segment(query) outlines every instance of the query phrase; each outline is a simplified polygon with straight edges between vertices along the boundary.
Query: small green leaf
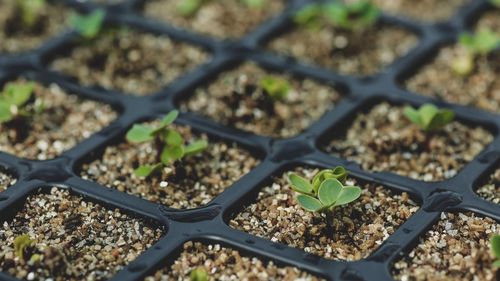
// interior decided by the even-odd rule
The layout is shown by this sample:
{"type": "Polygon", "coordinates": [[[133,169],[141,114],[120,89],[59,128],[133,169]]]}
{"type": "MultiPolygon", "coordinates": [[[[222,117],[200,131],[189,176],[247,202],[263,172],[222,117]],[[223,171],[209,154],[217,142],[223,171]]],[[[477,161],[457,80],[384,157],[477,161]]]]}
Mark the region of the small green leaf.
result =
{"type": "Polygon", "coordinates": [[[455,115],[453,111],[445,109],[443,109],[438,112],[427,126],[427,130],[434,130],[439,129],[443,127],[447,124],[453,121],[455,115]]]}
{"type": "Polygon", "coordinates": [[[490,240],[491,245],[491,249],[494,255],[497,259],[500,259],[500,235],[493,235],[490,240]]]}
{"type": "Polygon", "coordinates": [[[347,204],[359,198],[361,194],[361,188],[357,186],[345,186],[340,193],[336,202],[335,205],[336,206],[347,204]]]}
{"type": "Polygon", "coordinates": [[[180,159],[184,156],[184,148],[181,146],[167,146],[162,150],[161,157],[161,162],[166,165],[167,165],[173,161],[180,159]]]}
{"type": "Polygon", "coordinates": [[[10,109],[10,104],[4,102],[0,100],[0,123],[2,123],[7,122],[12,120],[13,116],[10,109]]]}
{"type": "Polygon", "coordinates": [[[306,6],[300,10],[295,14],[293,19],[296,24],[303,26],[313,27],[318,26],[322,11],[322,9],[321,5],[317,4],[311,4],[306,6]]]}
{"type": "Polygon", "coordinates": [[[404,113],[405,117],[406,117],[413,123],[421,127],[423,126],[423,121],[421,120],[419,112],[412,107],[410,106],[405,106],[403,113],[404,113]]]}
{"type": "Polygon", "coordinates": [[[196,154],[201,152],[205,150],[208,146],[208,142],[205,140],[198,140],[200,141],[196,141],[184,147],[184,154],[187,156],[196,154]]]}
{"type": "Polygon", "coordinates": [[[152,134],[154,130],[153,128],[140,124],[136,124],[127,132],[126,137],[127,140],[132,143],[139,143],[153,140],[155,138],[152,134]]]}
{"type": "Polygon", "coordinates": [[[3,100],[13,105],[20,106],[24,105],[31,97],[33,93],[34,87],[34,83],[30,82],[31,83],[8,83],[5,87],[2,97],[3,100]]]}
{"type": "Polygon", "coordinates": [[[17,257],[22,261],[24,261],[24,253],[26,248],[32,245],[34,241],[29,238],[31,237],[27,234],[22,234],[24,235],[17,236],[14,240],[14,250],[17,257]]]}
{"type": "Polygon", "coordinates": [[[209,280],[207,271],[202,267],[199,267],[191,271],[190,276],[190,281],[207,281],[209,280]]]}
{"type": "Polygon", "coordinates": [[[174,111],[170,111],[162,120],[160,124],[161,127],[164,127],[169,125],[173,123],[177,118],[179,114],[180,113],[176,110],[172,110],[174,111]]]}
{"type": "Polygon", "coordinates": [[[500,8],[500,0],[490,0],[490,3],[495,6],[500,8]]]}
{"type": "Polygon", "coordinates": [[[139,177],[147,177],[151,175],[151,174],[160,170],[163,166],[162,162],[154,165],[143,165],[138,167],[134,172],[135,175],[139,177]]]}
{"type": "Polygon", "coordinates": [[[184,140],[182,137],[177,131],[173,130],[167,130],[165,136],[165,141],[168,145],[173,146],[179,146],[183,145],[184,141],[184,140]]]}
{"type": "Polygon", "coordinates": [[[326,179],[326,180],[322,182],[318,191],[318,197],[322,204],[328,207],[334,204],[337,200],[340,194],[343,189],[343,186],[341,182],[336,179],[326,179]]]}
{"type": "Polygon", "coordinates": [[[277,77],[270,76],[266,76],[260,81],[260,85],[264,90],[272,99],[276,101],[280,101],[284,100],[287,96],[291,88],[291,86],[289,82],[285,79],[277,77]]]}
{"type": "Polygon", "coordinates": [[[184,0],[178,4],[177,7],[177,12],[181,15],[185,17],[190,17],[195,15],[202,6],[207,0],[184,0]]]}
{"type": "Polygon", "coordinates": [[[496,260],[495,262],[494,260],[493,267],[497,268],[500,267],[500,260],[496,260]]]}
{"type": "Polygon", "coordinates": [[[41,15],[41,12],[46,4],[45,0],[17,0],[18,7],[21,13],[21,17],[22,23],[25,27],[29,28],[33,28],[38,21],[41,15]]]}
{"type": "Polygon", "coordinates": [[[297,200],[301,207],[307,210],[312,212],[316,212],[323,208],[324,207],[321,202],[317,199],[310,196],[308,195],[300,194],[297,196],[297,200]]]}
{"type": "Polygon", "coordinates": [[[87,15],[72,14],[70,18],[70,22],[74,30],[78,32],[82,36],[87,39],[92,39],[96,37],[100,32],[102,28],[104,22],[105,16],[105,11],[102,9],[98,9],[87,15]]]}
{"type": "Polygon", "coordinates": [[[424,105],[420,107],[418,111],[419,113],[420,118],[424,127],[424,129],[427,129],[432,120],[439,111],[437,107],[432,104],[424,104],[424,105]]]}
{"type": "Polygon", "coordinates": [[[299,193],[306,194],[312,194],[313,190],[313,186],[311,184],[308,180],[293,173],[289,173],[289,180],[291,184],[291,188],[295,191],[299,193]]]}
{"type": "Polygon", "coordinates": [[[349,30],[359,30],[374,25],[378,20],[380,13],[379,9],[369,1],[362,0],[357,2],[345,4],[347,3],[328,2],[323,8],[324,16],[333,24],[339,27],[349,30]]]}
{"type": "Polygon", "coordinates": [[[466,33],[462,33],[459,38],[459,44],[460,44],[473,54],[479,54],[484,55],[489,53],[493,51],[500,43],[500,35],[493,31],[489,29],[482,29],[473,34],[466,33]]]}

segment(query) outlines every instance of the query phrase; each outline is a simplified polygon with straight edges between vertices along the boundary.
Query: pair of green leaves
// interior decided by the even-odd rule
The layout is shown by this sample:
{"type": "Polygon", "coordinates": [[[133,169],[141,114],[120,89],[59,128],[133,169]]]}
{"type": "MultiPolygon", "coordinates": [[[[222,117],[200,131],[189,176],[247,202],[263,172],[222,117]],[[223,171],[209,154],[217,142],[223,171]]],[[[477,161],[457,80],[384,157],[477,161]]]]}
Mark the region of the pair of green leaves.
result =
{"type": "Polygon", "coordinates": [[[496,259],[493,264],[494,267],[500,267],[500,235],[498,234],[496,234],[491,237],[490,241],[492,253],[493,253],[496,259]]]}
{"type": "Polygon", "coordinates": [[[157,127],[153,127],[141,124],[136,124],[127,132],[126,137],[127,140],[132,143],[140,143],[152,141],[156,141],[161,143],[163,147],[160,152],[160,163],[157,163],[149,165],[142,165],[135,170],[135,175],[142,177],[146,177],[168,165],[175,161],[191,155],[196,154],[204,150],[208,145],[207,141],[203,140],[193,142],[187,145],[184,145],[185,142],[181,135],[175,130],[168,127],[174,122],[178,115],[178,111],[172,111],[163,118],[157,127]]]}
{"type": "Polygon", "coordinates": [[[26,28],[33,28],[37,23],[40,17],[40,14],[46,5],[46,0],[17,0],[17,7],[20,12],[22,23],[26,28]]]}
{"type": "Polygon", "coordinates": [[[312,4],[306,6],[295,14],[294,21],[301,26],[307,26],[313,28],[317,28],[321,25],[323,20],[325,20],[329,23],[341,28],[353,31],[354,30],[362,30],[375,24],[379,18],[380,12],[378,8],[369,1],[360,1],[348,4],[342,3],[335,1],[331,1],[321,4],[312,4]]]}
{"type": "Polygon", "coordinates": [[[28,115],[28,112],[24,112],[22,108],[30,99],[33,93],[34,87],[34,83],[31,82],[27,83],[9,83],[5,86],[3,91],[0,96],[0,123],[4,123],[13,120],[16,116],[21,115],[28,115]]]}
{"type": "Polygon", "coordinates": [[[298,192],[297,201],[303,209],[313,212],[322,212],[329,211],[338,206],[347,204],[359,198],[361,194],[361,188],[357,186],[343,186],[347,176],[347,171],[342,167],[337,167],[333,169],[322,170],[314,176],[312,182],[293,173],[289,174],[289,180],[294,191],[298,192]]]}
{"type": "Polygon", "coordinates": [[[440,109],[435,106],[431,104],[424,104],[417,110],[410,106],[406,106],[403,113],[410,121],[419,127],[426,132],[431,131],[438,130],[442,128],[454,120],[455,114],[452,110],[446,109],[440,109]]]}
{"type": "Polygon", "coordinates": [[[98,9],[87,15],[72,14],[70,18],[70,22],[73,29],[86,39],[92,39],[99,35],[102,29],[105,17],[105,11],[102,9],[98,9]]]}
{"type": "Polygon", "coordinates": [[[260,85],[263,89],[265,93],[275,101],[280,101],[285,100],[291,90],[291,86],[287,79],[276,77],[271,76],[267,76],[260,80],[260,85]]]}
{"type": "MultiPolygon", "coordinates": [[[[188,17],[194,16],[201,8],[204,5],[210,1],[215,1],[213,0],[182,0],[177,7],[177,11],[181,16],[188,17]]],[[[241,0],[239,1],[251,8],[262,8],[264,5],[266,0],[241,0]]]]}
{"type": "Polygon", "coordinates": [[[22,234],[24,235],[17,236],[14,240],[14,247],[15,255],[22,261],[24,261],[24,254],[26,249],[34,243],[34,241],[30,239],[30,238],[28,234],[22,234]]]}
{"type": "Polygon", "coordinates": [[[460,35],[459,40],[459,44],[464,47],[467,51],[467,53],[453,59],[451,66],[454,72],[459,75],[466,76],[473,72],[474,66],[474,62],[477,56],[482,55],[486,55],[492,52],[499,46],[500,42],[500,35],[493,31],[489,29],[482,29],[477,32],[473,34],[468,33],[464,33],[460,35]]]}

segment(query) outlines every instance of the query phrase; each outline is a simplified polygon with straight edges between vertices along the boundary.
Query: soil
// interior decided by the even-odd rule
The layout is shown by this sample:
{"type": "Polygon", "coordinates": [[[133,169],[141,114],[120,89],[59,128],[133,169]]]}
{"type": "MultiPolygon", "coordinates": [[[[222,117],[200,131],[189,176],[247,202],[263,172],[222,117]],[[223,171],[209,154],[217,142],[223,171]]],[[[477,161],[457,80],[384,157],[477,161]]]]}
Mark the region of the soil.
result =
{"type": "Polygon", "coordinates": [[[159,239],[162,234],[162,230],[150,226],[143,221],[124,214],[117,209],[109,210],[96,203],[84,201],[82,197],[72,195],[66,190],[53,187],[49,194],[40,194],[29,196],[24,206],[11,221],[3,223],[0,232],[0,264],[2,271],[18,278],[30,280],[107,280],[126,265],[132,261],[159,239]],[[13,242],[15,238],[27,233],[34,242],[25,252],[24,261],[14,253],[13,242]],[[35,253],[42,256],[38,262],[30,260],[35,253]]]}
{"type": "Polygon", "coordinates": [[[438,1],[430,0],[421,0],[417,1],[407,0],[372,0],[373,3],[386,12],[392,14],[397,14],[415,19],[421,21],[430,22],[445,21],[454,15],[460,7],[470,2],[470,0],[442,0],[438,1]]]}
{"type": "MultiPolygon", "coordinates": [[[[358,182],[351,178],[347,184],[352,185],[358,184],[362,189],[361,197],[352,203],[335,209],[335,221],[333,226],[327,227],[323,216],[303,210],[295,201],[295,192],[291,190],[288,180],[288,172],[279,177],[274,178],[272,184],[264,187],[259,193],[257,200],[235,216],[230,222],[231,227],[293,247],[300,248],[307,252],[330,259],[339,260],[359,260],[368,256],[406,220],[418,209],[417,205],[410,199],[407,193],[396,194],[376,184],[358,182]]],[[[310,179],[320,170],[298,168],[293,172],[310,179]]]]}
{"type": "Polygon", "coordinates": [[[494,173],[489,176],[488,181],[477,190],[478,195],[486,199],[495,203],[500,203],[500,169],[497,169],[494,173]]]}
{"type": "Polygon", "coordinates": [[[323,67],[337,71],[343,74],[363,76],[370,75],[380,72],[388,65],[398,58],[406,54],[417,42],[417,37],[408,31],[397,27],[384,25],[377,25],[362,31],[354,32],[350,32],[329,26],[325,26],[317,30],[312,28],[298,26],[269,43],[268,47],[280,54],[294,57],[300,61],[310,64],[316,64],[323,67]],[[365,43],[370,41],[370,45],[365,43]]]}
{"type": "Polygon", "coordinates": [[[373,172],[388,171],[415,179],[426,181],[437,181],[450,178],[457,174],[462,167],[480,152],[493,140],[493,136],[483,128],[468,126],[457,121],[453,121],[440,130],[430,133],[425,133],[409,121],[404,115],[402,106],[392,106],[388,103],[384,102],[375,106],[367,113],[358,113],[353,122],[349,124],[346,130],[326,146],[326,150],[332,154],[359,163],[363,169],[373,172]]]}
{"type": "Polygon", "coordinates": [[[14,178],[8,174],[4,173],[0,170],[0,192],[4,191],[9,187],[17,182],[17,179],[14,178]]]}
{"type": "MultiPolygon", "coordinates": [[[[5,133],[0,134],[0,150],[20,157],[41,160],[51,159],[57,156],[103,128],[112,122],[117,116],[110,106],[89,100],[84,100],[68,93],[55,84],[50,84],[48,87],[34,81],[34,96],[43,102],[43,111],[31,118],[27,118],[20,124],[0,124],[0,131],[5,133]]],[[[28,82],[21,78],[12,82],[23,83],[28,82]]]]}
{"type": "Polygon", "coordinates": [[[286,4],[287,0],[279,0],[265,1],[265,5],[261,8],[255,8],[249,7],[240,0],[227,0],[209,1],[201,7],[195,15],[191,16],[184,16],[178,13],[178,7],[183,0],[151,0],[146,3],[144,7],[144,14],[149,17],[186,29],[190,29],[200,33],[221,38],[236,38],[244,36],[269,18],[283,10],[286,4]]]}
{"type": "MultiPolygon", "coordinates": [[[[81,174],[82,178],[96,181],[101,184],[154,202],[181,209],[198,207],[206,204],[258,164],[259,161],[252,157],[250,153],[238,147],[234,144],[229,144],[209,140],[209,147],[201,153],[187,157],[181,161],[177,161],[172,167],[167,167],[160,173],[155,174],[147,178],[137,177],[133,171],[140,165],[157,163],[157,150],[153,142],[138,144],[131,144],[126,141],[114,146],[107,147],[102,157],[90,163],[83,165],[81,174]]],[[[188,143],[200,139],[207,139],[206,135],[194,134],[189,127],[174,126],[188,143]]]]}
{"type": "Polygon", "coordinates": [[[235,69],[225,72],[219,76],[217,80],[207,86],[196,89],[194,96],[181,104],[181,109],[189,110],[208,117],[227,126],[234,127],[261,135],[282,138],[290,137],[298,134],[307,128],[327,111],[332,108],[334,103],[340,99],[341,95],[332,87],[318,83],[310,79],[298,79],[285,74],[270,73],[253,63],[246,63],[235,69]],[[269,76],[279,79],[286,79],[290,84],[291,88],[284,100],[276,101],[269,97],[260,85],[260,80],[269,76]]]}
{"type": "Polygon", "coordinates": [[[486,12],[479,20],[476,25],[477,25],[477,30],[485,29],[489,29],[495,31],[496,31],[500,30],[500,8],[490,11],[486,12]]]}
{"type": "Polygon", "coordinates": [[[69,17],[69,11],[60,4],[48,4],[44,7],[40,9],[38,22],[32,27],[25,27],[22,23],[21,16],[16,4],[20,0],[2,0],[0,3],[0,27],[0,53],[6,53],[11,54],[30,50],[40,46],[51,37],[54,37],[64,30],[67,18],[69,17]]]}
{"type": "Polygon", "coordinates": [[[145,281],[155,281],[180,280],[187,281],[191,280],[189,276],[190,272],[195,269],[201,267],[205,269],[208,274],[211,281],[218,280],[229,281],[244,280],[248,281],[267,280],[280,280],[289,281],[298,280],[305,281],[322,280],[298,269],[293,267],[279,267],[272,262],[265,263],[254,257],[249,257],[241,255],[238,251],[228,248],[223,247],[219,244],[211,245],[207,245],[197,242],[188,242],[184,244],[183,251],[180,256],[171,267],[157,271],[154,275],[146,277],[145,281]]]}
{"type": "Polygon", "coordinates": [[[492,265],[494,258],[490,250],[490,237],[494,234],[500,234],[500,224],[489,218],[479,217],[470,213],[442,213],[440,221],[420,240],[420,244],[407,256],[394,264],[393,275],[398,280],[422,281],[426,280],[441,281],[489,281],[495,281],[495,270],[492,265]]]}
{"type": "Polygon", "coordinates": [[[145,95],[159,91],[169,83],[207,60],[209,56],[202,50],[182,42],[176,42],[165,36],[144,33],[126,28],[106,30],[98,39],[82,43],[71,50],[69,54],[56,58],[52,63],[51,68],[77,79],[79,83],[85,86],[92,86],[97,85],[109,90],[114,90],[137,95],[145,95]]]}

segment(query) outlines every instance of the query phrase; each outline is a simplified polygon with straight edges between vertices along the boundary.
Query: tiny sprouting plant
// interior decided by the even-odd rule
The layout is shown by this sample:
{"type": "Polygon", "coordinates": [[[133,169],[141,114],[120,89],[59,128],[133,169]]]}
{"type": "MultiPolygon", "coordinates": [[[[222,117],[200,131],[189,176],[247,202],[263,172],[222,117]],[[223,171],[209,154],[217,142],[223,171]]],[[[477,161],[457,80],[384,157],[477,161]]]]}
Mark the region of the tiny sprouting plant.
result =
{"type": "Polygon", "coordinates": [[[500,267],[500,235],[496,234],[491,237],[490,242],[491,246],[491,250],[493,254],[496,259],[493,264],[494,267],[500,267]]]}
{"type": "Polygon", "coordinates": [[[7,83],[0,95],[0,124],[12,122],[16,120],[35,115],[43,110],[43,105],[42,101],[38,99],[31,103],[29,102],[32,98],[34,90],[34,82],[20,82],[16,83],[12,82],[11,83],[7,83]]]}
{"type": "MultiPolygon", "coordinates": [[[[177,7],[177,11],[181,16],[188,17],[194,16],[202,7],[203,5],[215,0],[182,0],[177,7]]],[[[264,5],[266,0],[240,0],[240,2],[251,8],[262,8],[264,5]]]]}
{"type": "Polygon", "coordinates": [[[260,85],[264,91],[264,93],[268,95],[272,100],[276,101],[280,101],[285,100],[287,96],[291,89],[291,86],[287,79],[271,76],[266,76],[260,80],[260,85]]]}
{"type": "Polygon", "coordinates": [[[464,47],[466,53],[453,59],[452,63],[452,67],[453,71],[459,75],[466,76],[472,73],[474,66],[474,62],[477,57],[487,55],[495,50],[499,46],[500,42],[500,35],[493,31],[489,29],[482,29],[477,32],[473,34],[467,33],[460,34],[459,41],[460,46],[464,47]]]}
{"type": "Polygon", "coordinates": [[[202,267],[198,267],[194,269],[193,269],[190,274],[190,281],[207,281],[209,280],[207,271],[202,267]]]}
{"type": "Polygon", "coordinates": [[[136,124],[127,132],[126,137],[127,140],[132,143],[140,143],[154,141],[158,151],[157,159],[158,163],[149,164],[140,166],[135,170],[135,174],[140,177],[148,177],[153,173],[159,171],[166,166],[168,166],[174,162],[188,156],[196,154],[206,149],[208,145],[207,141],[203,140],[196,141],[186,145],[184,140],[179,132],[169,126],[174,122],[178,115],[178,111],[174,110],[167,114],[161,121],[157,127],[153,127],[141,124],[136,124]]]}
{"type": "Polygon", "coordinates": [[[103,25],[105,17],[105,11],[102,9],[98,9],[87,15],[72,14],[70,18],[70,23],[74,30],[80,34],[83,38],[88,39],[92,39],[96,37],[102,30],[103,25]]]}
{"type": "Polygon", "coordinates": [[[46,0],[19,0],[16,1],[18,12],[19,10],[22,25],[27,28],[30,29],[34,27],[40,19],[41,13],[46,4],[46,0]]]}
{"type": "Polygon", "coordinates": [[[438,130],[442,128],[454,120],[455,113],[451,110],[447,109],[440,109],[435,106],[431,104],[423,104],[420,108],[416,109],[410,106],[405,106],[403,113],[411,122],[419,127],[426,132],[438,130]]]}
{"type": "Polygon", "coordinates": [[[362,0],[354,3],[343,3],[336,1],[330,1],[320,4],[311,4],[306,6],[295,14],[294,21],[299,25],[313,28],[317,28],[324,24],[330,24],[337,27],[351,31],[363,30],[375,24],[379,18],[380,12],[378,8],[369,1],[362,0]]]}
{"type": "Polygon", "coordinates": [[[28,234],[18,235],[14,240],[14,248],[15,254],[20,260],[24,262],[24,258],[26,251],[27,248],[31,246],[34,242],[35,241],[31,240],[28,234]]]}
{"type": "Polygon", "coordinates": [[[294,173],[289,174],[289,179],[292,189],[298,193],[297,198],[296,198],[299,205],[306,210],[312,212],[326,214],[327,224],[333,224],[332,220],[335,207],[347,204],[352,202],[359,198],[361,194],[361,188],[357,186],[345,186],[347,176],[348,174],[344,167],[339,166],[332,169],[326,169],[319,172],[313,177],[312,182],[294,173]]]}

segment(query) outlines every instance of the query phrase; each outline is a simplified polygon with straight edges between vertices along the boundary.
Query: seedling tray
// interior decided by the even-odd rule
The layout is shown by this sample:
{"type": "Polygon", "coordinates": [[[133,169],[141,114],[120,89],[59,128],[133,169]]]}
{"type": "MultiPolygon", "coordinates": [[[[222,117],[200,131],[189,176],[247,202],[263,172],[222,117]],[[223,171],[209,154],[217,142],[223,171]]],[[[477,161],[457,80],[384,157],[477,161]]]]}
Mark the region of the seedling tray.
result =
{"type": "MultiPolygon", "coordinates": [[[[140,30],[169,36],[174,39],[197,45],[211,53],[213,59],[171,83],[156,94],[139,97],[95,87],[84,87],[46,68],[45,60],[69,46],[76,35],[68,31],[49,41],[37,50],[19,55],[0,56],[0,82],[21,75],[45,83],[57,83],[63,88],[86,99],[93,99],[110,105],[119,111],[119,117],[110,125],[54,159],[45,161],[26,160],[0,151],[0,167],[18,178],[17,182],[0,194],[0,213],[4,221],[10,219],[23,203],[26,197],[42,187],[48,189],[53,186],[68,188],[74,193],[156,223],[165,228],[165,235],[154,245],[114,276],[111,280],[139,280],[172,262],[177,257],[186,241],[198,241],[218,243],[263,260],[296,267],[328,280],[392,280],[390,269],[395,260],[411,251],[428,229],[439,220],[441,212],[457,212],[468,211],[500,221],[500,206],[478,197],[474,192],[477,183],[495,169],[500,161],[500,115],[469,107],[442,102],[410,92],[400,87],[398,81],[411,74],[420,66],[429,61],[441,46],[453,42],[462,31],[467,30],[472,20],[491,7],[485,0],[471,1],[447,21],[431,24],[427,24],[396,16],[383,15],[380,21],[411,30],[419,36],[419,43],[409,54],[395,61],[378,74],[367,77],[342,75],[319,67],[298,63],[294,59],[277,55],[258,47],[264,42],[290,28],[290,14],[313,0],[291,0],[283,13],[268,21],[240,40],[218,40],[179,29],[141,16],[137,10],[140,0],[131,0],[107,7],[107,23],[132,26],[140,30]],[[298,136],[286,139],[273,139],[225,127],[196,114],[187,112],[180,115],[178,123],[187,125],[214,138],[236,143],[249,150],[262,161],[258,166],[206,205],[197,209],[178,210],[150,202],[81,178],[77,169],[87,160],[121,138],[133,123],[157,118],[176,108],[180,99],[221,72],[244,61],[252,61],[267,69],[287,72],[298,77],[306,77],[340,88],[345,94],[340,102],[320,119],[298,136]],[[367,258],[351,262],[330,260],[236,230],[228,226],[228,220],[244,206],[252,202],[262,185],[275,175],[299,165],[323,167],[327,168],[339,165],[345,166],[353,177],[382,185],[398,192],[407,192],[420,206],[419,210],[404,223],[367,258]],[[368,173],[355,163],[329,155],[318,148],[331,133],[332,129],[342,127],[343,122],[352,118],[353,114],[369,107],[379,101],[417,106],[430,102],[453,109],[461,122],[482,125],[494,134],[494,141],[453,177],[439,182],[424,182],[386,172],[368,173]]],[[[98,5],[69,0],[65,3],[84,12],[92,11],[98,5]]],[[[0,273],[1,280],[18,280],[4,273],[0,273]]]]}

